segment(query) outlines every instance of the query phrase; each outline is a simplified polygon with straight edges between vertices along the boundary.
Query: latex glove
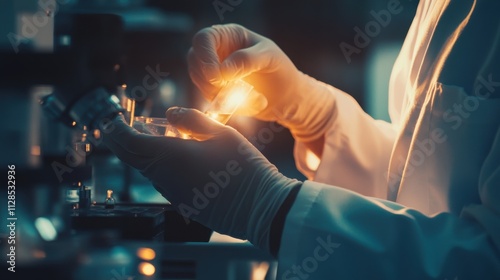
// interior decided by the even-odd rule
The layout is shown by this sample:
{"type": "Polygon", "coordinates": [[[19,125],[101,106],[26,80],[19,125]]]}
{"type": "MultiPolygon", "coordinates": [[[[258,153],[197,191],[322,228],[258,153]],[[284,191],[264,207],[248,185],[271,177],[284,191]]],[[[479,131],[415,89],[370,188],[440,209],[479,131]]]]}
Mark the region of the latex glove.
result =
{"type": "Polygon", "coordinates": [[[188,54],[188,61],[190,77],[200,90],[204,97],[211,101],[226,81],[242,78],[254,86],[256,92],[261,94],[253,93],[247,105],[239,113],[253,115],[262,120],[278,122],[291,130],[292,134],[305,142],[314,140],[322,136],[326,127],[326,123],[331,119],[334,112],[334,92],[333,88],[310,77],[299,71],[285,54],[273,41],[236,24],[218,25],[203,29],[196,34],[193,39],[193,45],[188,54]]]}
{"type": "Polygon", "coordinates": [[[175,108],[167,111],[167,119],[182,132],[189,134],[196,139],[187,140],[175,138],[142,134],[125,124],[122,117],[115,118],[108,127],[103,128],[103,141],[118,158],[137,169],[152,182],[155,188],[176,207],[180,214],[196,221],[218,232],[242,239],[247,239],[255,245],[267,250],[269,245],[269,231],[273,218],[290,191],[291,187],[302,183],[284,176],[254,147],[239,133],[231,127],[225,126],[209,118],[205,114],[193,109],[175,108]]]}

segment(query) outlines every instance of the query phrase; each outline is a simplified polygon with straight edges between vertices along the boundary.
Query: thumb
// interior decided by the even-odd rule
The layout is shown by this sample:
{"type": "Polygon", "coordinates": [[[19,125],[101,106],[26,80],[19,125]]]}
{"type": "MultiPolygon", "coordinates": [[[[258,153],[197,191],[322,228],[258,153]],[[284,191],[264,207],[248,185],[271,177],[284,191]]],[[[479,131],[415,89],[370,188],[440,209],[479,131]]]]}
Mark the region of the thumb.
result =
{"type": "Polygon", "coordinates": [[[272,54],[267,49],[263,42],[259,42],[253,46],[235,51],[222,62],[220,66],[220,75],[227,81],[243,78],[253,73],[268,68],[272,61],[272,54]]]}
{"type": "Polygon", "coordinates": [[[191,109],[178,107],[172,107],[167,110],[166,115],[167,118],[170,123],[177,128],[180,132],[185,133],[199,140],[206,140],[218,135],[227,131],[228,127],[210,118],[206,115],[199,111],[195,109],[191,109]]]}

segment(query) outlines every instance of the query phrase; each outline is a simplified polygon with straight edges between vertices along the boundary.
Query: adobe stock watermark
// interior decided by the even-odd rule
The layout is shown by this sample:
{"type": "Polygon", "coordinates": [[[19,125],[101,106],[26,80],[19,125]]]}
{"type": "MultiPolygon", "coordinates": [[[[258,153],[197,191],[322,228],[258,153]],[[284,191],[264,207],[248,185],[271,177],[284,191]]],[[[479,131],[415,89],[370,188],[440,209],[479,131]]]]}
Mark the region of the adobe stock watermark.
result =
{"type": "Polygon", "coordinates": [[[37,35],[40,29],[46,27],[49,22],[49,18],[54,16],[59,10],[59,5],[64,5],[70,2],[70,0],[39,0],[38,3],[39,11],[37,12],[30,18],[26,16],[22,16],[21,19],[22,25],[20,29],[20,34],[10,32],[6,35],[12,47],[16,54],[19,52],[19,48],[21,44],[29,42],[29,40],[37,35]]]}
{"type": "MultiPolygon", "coordinates": [[[[442,114],[443,122],[449,125],[452,130],[456,130],[460,128],[467,119],[480,108],[481,102],[485,102],[500,86],[500,81],[494,81],[492,73],[485,78],[479,75],[478,82],[474,89],[473,95],[468,95],[459,103],[455,103],[442,114]]],[[[442,127],[437,127],[430,131],[428,139],[418,140],[416,138],[415,145],[407,164],[402,166],[396,171],[388,174],[388,181],[391,192],[395,192],[397,187],[403,178],[403,172],[405,177],[410,176],[415,172],[416,168],[423,165],[428,157],[434,154],[438,145],[444,143],[448,140],[448,136],[442,127]]],[[[398,158],[401,163],[406,160],[402,157],[398,158]]]]}
{"type": "Polygon", "coordinates": [[[376,37],[381,33],[382,29],[389,25],[394,15],[398,15],[404,10],[399,0],[388,0],[386,8],[379,11],[371,10],[370,14],[373,19],[365,24],[363,29],[357,26],[354,27],[355,34],[352,43],[342,42],[339,45],[341,51],[348,63],[352,62],[351,56],[354,54],[360,54],[364,48],[365,48],[371,43],[372,39],[376,37]]]}
{"type": "MultiPolygon", "coordinates": [[[[261,153],[265,149],[267,145],[271,144],[274,140],[277,134],[281,133],[281,132],[285,131],[285,127],[277,123],[280,122],[284,122],[293,118],[293,112],[297,111],[297,109],[281,111],[273,107],[273,112],[275,116],[280,116],[276,122],[268,122],[268,125],[259,129],[256,134],[247,138],[261,153]]],[[[239,151],[241,154],[245,150],[240,147],[239,151]]]]}
{"type": "Polygon", "coordinates": [[[130,275],[127,273],[126,272],[125,268],[122,268],[121,271],[121,273],[119,272],[115,269],[112,270],[111,273],[114,276],[109,280],[132,280],[136,279],[136,276],[130,275]]]}
{"type": "MultiPolygon", "coordinates": [[[[220,170],[216,172],[210,171],[208,175],[211,179],[211,181],[205,184],[202,189],[196,188],[196,187],[192,189],[193,197],[190,205],[181,202],[178,207],[179,212],[183,217],[187,225],[190,223],[190,218],[194,215],[199,215],[201,211],[205,209],[231,182],[231,178],[238,175],[243,171],[242,164],[238,161],[234,159],[227,161],[224,170],[220,170]]],[[[268,144],[269,144],[274,140],[275,134],[284,130],[284,128],[272,122],[270,122],[268,127],[264,127],[259,130],[255,136],[249,137],[252,146],[245,142],[241,143],[237,148],[237,152],[244,157],[247,162],[253,160],[254,148],[258,149],[260,151],[264,150],[268,144]]]]}
{"type": "Polygon", "coordinates": [[[335,251],[335,250],[341,246],[341,244],[332,242],[332,238],[329,234],[326,238],[318,237],[316,239],[317,245],[311,252],[310,256],[304,258],[300,263],[292,265],[292,267],[284,272],[280,280],[298,280],[309,279],[311,275],[318,270],[319,266],[327,260],[335,251]]]}
{"type": "Polygon", "coordinates": [[[281,126],[274,122],[269,122],[268,126],[260,128],[256,134],[248,138],[248,139],[258,150],[262,152],[266,147],[268,145],[274,141],[276,134],[282,132],[285,128],[281,126]]]}
{"type": "Polygon", "coordinates": [[[130,90],[130,94],[131,98],[137,101],[141,101],[145,100],[148,96],[148,91],[152,91],[158,89],[162,81],[171,74],[168,72],[162,72],[158,63],[154,69],[149,65],[144,68],[147,73],[142,80],[142,85],[138,85],[134,87],[130,90]]]}
{"type": "Polygon", "coordinates": [[[226,163],[225,168],[226,169],[215,172],[211,170],[208,175],[212,180],[204,185],[201,191],[196,187],[192,189],[193,195],[191,206],[185,203],[180,203],[178,207],[179,212],[183,217],[187,225],[190,223],[190,217],[194,215],[199,215],[201,211],[205,209],[211,202],[211,200],[216,198],[221,192],[224,189],[230,184],[231,177],[239,175],[243,170],[240,164],[237,160],[230,160],[226,163]]]}
{"type": "Polygon", "coordinates": [[[221,22],[224,21],[224,14],[227,12],[233,12],[237,6],[238,6],[244,1],[242,0],[216,0],[212,2],[212,4],[221,22]]]}

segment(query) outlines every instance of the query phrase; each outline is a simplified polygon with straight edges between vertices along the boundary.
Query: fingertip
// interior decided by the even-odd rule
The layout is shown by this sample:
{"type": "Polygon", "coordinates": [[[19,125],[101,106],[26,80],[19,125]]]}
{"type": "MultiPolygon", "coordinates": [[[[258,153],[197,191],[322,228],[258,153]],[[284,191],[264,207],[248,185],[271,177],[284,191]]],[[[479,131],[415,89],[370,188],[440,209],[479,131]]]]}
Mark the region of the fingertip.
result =
{"type": "Polygon", "coordinates": [[[238,79],[243,77],[243,74],[242,67],[239,67],[236,62],[232,59],[228,58],[221,64],[220,69],[220,73],[223,80],[228,81],[238,79]]]}
{"type": "Polygon", "coordinates": [[[177,124],[179,121],[183,116],[183,115],[188,109],[181,107],[173,106],[175,107],[170,107],[165,113],[167,119],[169,123],[170,123],[173,125],[177,124]]]}

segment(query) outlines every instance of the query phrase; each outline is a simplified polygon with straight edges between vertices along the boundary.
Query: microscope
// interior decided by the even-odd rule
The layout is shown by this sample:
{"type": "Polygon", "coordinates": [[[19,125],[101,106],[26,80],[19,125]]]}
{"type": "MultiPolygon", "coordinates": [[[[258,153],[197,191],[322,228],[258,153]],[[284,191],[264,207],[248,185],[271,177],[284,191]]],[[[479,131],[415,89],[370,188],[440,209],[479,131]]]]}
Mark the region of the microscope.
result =
{"type": "Polygon", "coordinates": [[[145,5],[144,1],[121,1],[134,4],[125,8],[123,3],[104,5],[102,1],[52,1],[60,5],[56,9],[44,11],[52,31],[52,47],[47,51],[34,51],[22,41],[16,41],[16,50],[0,51],[0,91],[3,107],[0,129],[2,174],[12,174],[14,196],[4,190],[0,197],[3,206],[15,200],[15,206],[0,210],[0,218],[13,224],[15,228],[0,231],[2,253],[1,279],[15,279],[21,275],[46,275],[53,279],[239,279],[242,274],[249,273],[251,265],[274,261],[271,257],[247,243],[210,244],[211,230],[194,221],[187,222],[167,201],[147,200],[133,194],[138,184],[147,184],[138,172],[118,160],[100,141],[108,121],[122,113],[131,125],[135,116],[161,114],[168,105],[165,98],[178,105],[190,106],[186,102],[191,99],[184,52],[188,49],[193,24],[189,17],[166,13],[145,5]],[[184,93],[172,97],[173,88],[184,93]]]}

